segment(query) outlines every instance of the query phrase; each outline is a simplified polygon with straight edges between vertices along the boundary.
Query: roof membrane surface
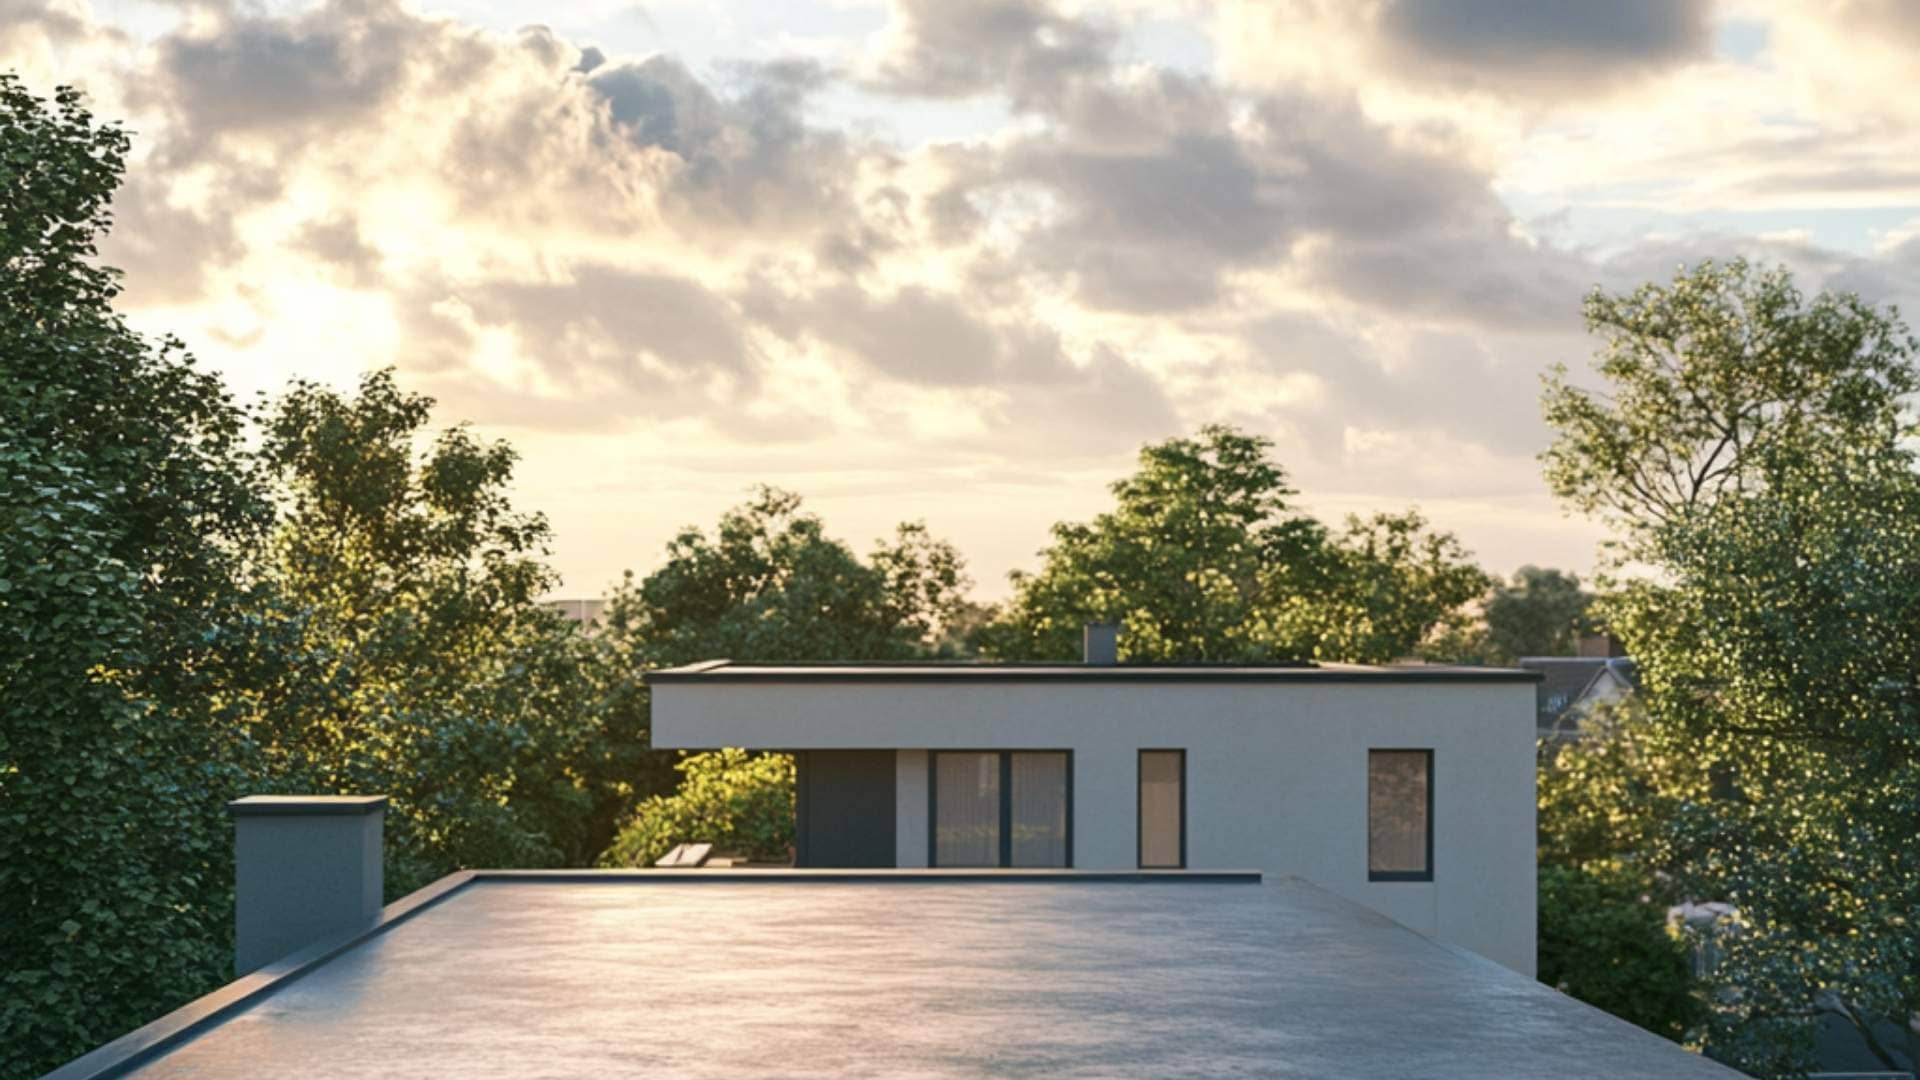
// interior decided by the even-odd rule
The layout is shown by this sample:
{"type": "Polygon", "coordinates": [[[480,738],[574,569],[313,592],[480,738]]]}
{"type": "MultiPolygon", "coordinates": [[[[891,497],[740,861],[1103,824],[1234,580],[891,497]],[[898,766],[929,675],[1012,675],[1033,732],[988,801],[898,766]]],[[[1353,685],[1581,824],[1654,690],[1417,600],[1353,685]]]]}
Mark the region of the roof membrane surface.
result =
{"type": "Polygon", "coordinates": [[[1463,950],[1441,945],[1305,883],[899,882],[547,882],[478,880],[386,933],[371,937],[132,1073],[140,1077],[994,1076],[1028,1074],[1095,1076],[1723,1077],[1737,1075],[1463,950]]]}

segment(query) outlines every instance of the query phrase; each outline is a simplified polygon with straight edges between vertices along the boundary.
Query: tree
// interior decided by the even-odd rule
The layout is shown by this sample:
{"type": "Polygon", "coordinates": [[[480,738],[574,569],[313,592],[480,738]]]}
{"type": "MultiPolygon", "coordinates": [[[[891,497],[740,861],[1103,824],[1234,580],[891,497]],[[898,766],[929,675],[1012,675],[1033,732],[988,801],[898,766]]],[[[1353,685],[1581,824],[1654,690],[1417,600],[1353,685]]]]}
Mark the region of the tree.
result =
{"type": "Polygon", "coordinates": [[[1556,493],[1616,526],[1615,560],[1653,568],[1658,575],[1615,580],[1601,611],[1639,662],[1651,741],[1733,781],[1714,798],[1695,795],[1670,808],[1649,859],[1687,895],[1730,901],[1739,912],[1720,937],[1723,953],[1707,1029],[1709,1051],[1750,1070],[1778,1076],[1806,1068],[1812,1021],[1823,1007],[1836,1007],[1891,1069],[1920,1049],[1920,973],[1920,936],[1911,925],[1920,890],[1920,717],[1914,696],[1920,669],[1920,572],[1913,559],[1920,494],[1911,447],[1915,343],[1896,318],[1845,294],[1802,298],[1784,271],[1757,271],[1741,263],[1704,265],[1621,298],[1596,293],[1586,305],[1590,326],[1601,335],[1604,393],[1574,389],[1560,373],[1549,382],[1546,413],[1560,434],[1545,460],[1556,493]],[[1875,1036],[1879,1016],[1909,1031],[1904,1055],[1875,1036]]]}
{"type": "Polygon", "coordinates": [[[543,518],[514,511],[505,493],[515,458],[510,446],[480,440],[462,426],[440,432],[418,453],[433,402],[398,389],[390,370],[367,374],[352,398],[312,383],[295,383],[267,419],[262,455],[283,503],[264,570],[269,592],[257,680],[236,690],[246,703],[254,771],[276,787],[302,791],[377,792],[391,796],[387,830],[389,892],[399,894],[459,867],[584,865],[603,845],[632,797],[622,765],[637,761],[645,743],[632,712],[617,709],[619,689],[593,677],[607,672],[596,643],[538,602],[556,581],[543,561],[548,530],[543,518]]]}
{"type": "Polygon", "coordinates": [[[267,520],[240,449],[244,417],[214,377],[195,368],[177,341],[150,342],[131,332],[111,310],[118,273],[92,262],[129,144],[123,131],[93,121],[71,88],[44,102],[0,73],[0,383],[0,1077],[33,1076],[219,983],[229,971],[231,862],[222,801],[236,791],[235,750],[222,705],[208,690],[226,667],[242,600],[242,556],[267,520]]]}
{"type": "Polygon", "coordinates": [[[610,597],[606,633],[631,642],[634,654],[656,667],[716,658],[753,661],[866,660],[900,659],[931,652],[947,624],[961,610],[968,581],[961,558],[949,544],[932,538],[922,523],[902,524],[891,542],[878,543],[866,564],[842,543],[827,537],[819,517],[802,511],[799,495],[762,487],[750,502],[724,513],[714,536],[690,526],[669,542],[667,563],[635,586],[630,580],[610,597]]]}
{"type": "Polygon", "coordinates": [[[1270,458],[1271,442],[1224,426],[1208,426],[1191,438],[1176,438],[1142,448],[1138,472],[1112,485],[1116,506],[1088,523],[1058,523],[1038,573],[1013,575],[1015,597],[985,640],[986,651],[1004,658],[1064,660],[1077,658],[1086,622],[1123,622],[1122,657],[1136,661],[1265,661],[1307,658],[1387,660],[1405,657],[1484,589],[1485,581],[1450,535],[1431,532],[1416,513],[1351,520],[1338,536],[1295,509],[1284,470],[1270,458]]]}
{"type": "Polygon", "coordinates": [[[1849,294],[1824,293],[1806,302],[1783,267],[1763,271],[1739,259],[1723,265],[1709,261],[1677,274],[1670,285],[1646,284],[1625,296],[1596,291],[1584,303],[1587,327],[1602,339],[1595,369],[1608,388],[1603,392],[1578,387],[1557,364],[1547,378],[1543,409],[1556,441],[1542,456],[1549,485],[1560,499],[1613,525],[1631,546],[1645,541],[1665,525],[1683,522],[1724,494],[1756,491],[1772,468],[1802,455],[1811,444],[1881,443],[1912,427],[1902,403],[1920,387],[1911,359],[1912,345],[1899,321],[1849,294]]]}
{"type": "Polygon", "coordinates": [[[1527,656],[1573,656],[1578,636],[1595,628],[1588,614],[1594,596],[1582,588],[1578,576],[1558,570],[1527,565],[1516,571],[1509,584],[1496,586],[1484,607],[1488,647],[1491,661],[1506,664],[1527,656]]]}
{"type": "MultiPolygon", "coordinates": [[[[770,662],[885,660],[952,653],[976,612],[963,598],[970,585],[959,553],[916,521],[899,525],[892,540],[877,542],[866,563],[827,533],[819,517],[802,511],[802,499],[794,494],[762,486],[750,501],[723,514],[713,536],[696,527],[685,528],[669,543],[667,563],[637,583],[631,574],[608,596],[598,638],[628,672],[718,658],[770,662]]],[[[646,865],[677,843],[702,840],[740,846],[769,857],[792,842],[794,761],[787,755],[746,756],[742,750],[682,756],[653,752],[635,772],[646,790],[659,789],[671,769],[682,776],[678,792],[646,799],[601,858],[608,865],[646,865]]],[[[649,704],[643,688],[619,705],[646,717],[649,704]]]]}

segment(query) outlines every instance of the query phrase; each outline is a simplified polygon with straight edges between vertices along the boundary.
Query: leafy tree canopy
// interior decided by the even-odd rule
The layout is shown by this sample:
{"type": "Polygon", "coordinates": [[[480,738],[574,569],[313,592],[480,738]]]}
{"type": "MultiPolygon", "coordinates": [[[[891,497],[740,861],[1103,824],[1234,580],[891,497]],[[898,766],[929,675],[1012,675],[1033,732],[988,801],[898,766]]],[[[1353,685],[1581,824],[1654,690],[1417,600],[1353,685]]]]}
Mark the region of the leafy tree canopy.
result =
{"type": "Polygon", "coordinates": [[[1896,318],[1845,294],[1803,299],[1783,271],[1757,271],[1741,263],[1704,265],[1623,298],[1594,295],[1588,319],[1603,337],[1600,367],[1605,393],[1550,384],[1546,411],[1561,435],[1547,459],[1549,479],[1565,498],[1614,522],[1623,540],[1619,553],[1658,573],[1612,582],[1600,612],[1638,660],[1646,695],[1644,786],[1661,790],[1681,758],[1730,781],[1703,796],[1697,782],[1666,800],[1658,828],[1621,839],[1687,896],[1732,902],[1740,914],[1720,932],[1723,958],[1707,1030],[1708,1050],[1758,1074],[1786,1075],[1807,1067],[1808,1032],[1823,1001],[1838,1003],[1889,1068],[1901,1067],[1900,1052],[1874,1038],[1874,1016],[1909,1030],[1908,1062],[1920,1044],[1920,940],[1911,922],[1920,894],[1920,708],[1913,691],[1920,674],[1920,490],[1910,445],[1915,343],[1896,318]]]}
{"type": "Polygon", "coordinates": [[[117,273],[92,263],[128,147],[124,132],[94,122],[70,88],[45,102],[0,73],[0,541],[0,1077],[35,1075],[219,983],[229,969],[230,838],[220,799],[235,790],[234,747],[212,684],[228,669],[242,593],[239,557],[264,526],[268,507],[255,493],[239,445],[245,418],[214,377],[195,368],[176,341],[150,342],[131,332],[108,307],[118,288],[117,273]]]}
{"type": "Polygon", "coordinates": [[[1116,506],[1090,522],[1056,524],[1040,572],[1014,575],[1015,598],[985,639],[988,652],[1010,659],[1072,659],[1078,657],[1082,630],[1088,622],[1123,622],[1122,656],[1135,661],[1254,661],[1293,659],[1390,660],[1406,656],[1484,590],[1485,579],[1451,535],[1431,531],[1416,513],[1350,519],[1339,534],[1294,509],[1285,471],[1270,458],[1271,442],[1224,426],[1208,426],[1192,438],[1175,438],[1143,448],[1137,473],[1112,485],[1116,506]]]}
{"type": "Polygon", "coordinates": [[[604,844],[625,804],[618,768],[638,759],[644,740],[641,716],[618,708],[620,682],[638,677],[609,668],[593,643],[538,602],[556,581],[543,561],[548,532],[543,518],[514,511],[505,493],[515,457],[509,446],[480,440],[462,426],[425,437],[432,401],[398,389],[390,370],[367,374],[352,397],[312,383],[297,383],[268,417],[262,454],[284,505],[268,549],[262,659],[247,695],[257,771],[289,790],[383,792],[392,797],[387,829],[391,891],[398,894],[463,865],[535,866],[585,862],[604,844]]]}
{"type": "Polygon", "coordinates": [[[1579,999],[1677,1042],[1695,1025],[1704,1008],[1694,991],[1686,943],[1668,929],[1665,903],[1642,891],[1633,876],[1550,864],[1540,867],[1538,973],[1539,980],[1579,999]]]}
{"type": "Polygon", "coordinates": [[[1578,576],[1558,570],[1527,565],[1517,570],[1508,583],[1495,584],[1484,605],[1484,643],[1479,654],[1485,663],[1508,664],[1527,656],[1573,656],[1578,635],[1596,629],[1589,613],[1594,597],[1582,587],[1578,576]]]}
{"type": "Polygon", "coordinates": [[[690,526],[669,542],[667,563],[635,585],[631,579],[611,596],[604,619],[608,634],[632,642],[632,653],[652,667],[718,658],[753,661],[876,660],[903,658],[930,652],[946,624],[961,610],[969,584],[961,557],[950,544],[933,538],[921,523],[901,524],[892,541],[878,543],[865,563],[842,543],[827,536],[819,517],[803,511],[799,495],[762,487],[752,500],[725,513],[713,535],[690,526]]]}
{"type": "Polygon", "coordinates": [[[1725,493],[1754,492],[1775,472],[1820,447],[1889,442],[1914,429],[1903,403],[1920,385],[1903,325],[1850,294],[1823,293],[1808,302],[1784,268],[1761,269],[1736,259],[1724,264],[1706,261],[1665,284],[1650,283],[1622,296],[1596,290],[1585,302],[1586,326],[1601,339],[1595,367],[1603,386],[1594,390],[1573,383],[1562,364],[1547,377],[1544,416],[1558,435],[1543,457],[1548,484],[1571,506],[1602,517],[1631,542],[1690,515],[1725,493]]]}

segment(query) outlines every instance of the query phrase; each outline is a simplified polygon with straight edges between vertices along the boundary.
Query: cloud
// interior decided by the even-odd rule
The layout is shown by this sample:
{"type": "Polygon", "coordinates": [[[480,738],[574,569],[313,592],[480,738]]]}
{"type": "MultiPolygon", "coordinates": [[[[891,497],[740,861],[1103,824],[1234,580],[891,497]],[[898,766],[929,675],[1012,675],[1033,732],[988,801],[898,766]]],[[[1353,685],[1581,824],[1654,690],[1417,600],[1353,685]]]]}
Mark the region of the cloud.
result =
{"type": "Polygon", "coordinates": [[[170,113],[169,143],[175,153],[189,157],[226,133],[271,133],[278,139],[303,138],[317,125],[331,125],[381,107],[402,89],[410,61],[433,29],[391,3],[331,3],[296,19],[229,14],[203,31],[169,35],[160,42],[153,70],[143,73],[139,83],[163,93],[170,113]]]}
{"type": "Polygon", "coordinates": [[[1114,28],[1085,19],[1065,16],[1044,0],[972,0],[963,4],[940,0],[894,0],[891,23],[872,62],[871,84],[888,92],[936,97],[956,97],[990,93],[1007,94],[1023,106],[1058,90],[1073,79],[1103,73],[1118,35],[1114,28]]]}
{"type": "Polygon", "coordinates": [[[102,261],[123,271],[121,304],[132,306],[173,304],[196,299],[206,291],[213,273],[237,263],[246,250],[230,219],[219,213],[172,201],[167,184],[156,176],[139,172],[125,181],[113,199],[114,226],[102,246],[102,261]]]}
{"type": "Polygon", "coordinates": [[[1480,0],[1221,0],[1216,19],[1216,37],[1238,82],[1271,86],[1298,82],[1359,89],[1373,101],[1405,108],[1411,95],[1418,113],[1463,97],[1474,107],[1492,106],[1537,115],[1563,108],[1578,110],[1712,59],[1714,0],[1622,0],[1600,3],[1560,0],[1526,3],[1480,0]]]}
{"type": "Polygon", "coordinates": [[[809,60],[735,66],[735,74],[745,85],[738,95],[723,99],[676,60],[657,55],[640,62],[598,65],[587,78],[587,87],[606,103],[613,123],[637,148],[662,150],[676,161],[672,191],[686,201],[686,212],[696,215],[724,214],[733,222],[764,228],[790,228],[796,221],[811,225],[845,204],[847,180],[857,152],[841,134],[809,128],[802,116],[807,96],[823,84],[823,71],[809,60]]]}
{"type": "Polygon", "coordinates": [[[717,377],[736,383],[753,379],[758,363],[747,344],[737,309],[697,281],[677,276],[595,264],[574,266],[564,278],[533,283],[495,282],[451,287],[450,294],[468,307],[475,325],[508,329],[516,336],[521,352],[562,383],[592,387],[588,374],[610,375],[638,390],[656,390],[667,385],[708,382],[717,377]]]}
{"type": "Polygon", "coordinates": [[[1389,0],[1378,8],[1376,29],[1388,51],[1400,62],[1404,78],[1430,78],[1462,86],[1506,91],[1536,90],[1559,94],[1583,94],[1706,57],[1711,52],[1710,0],[1612,0],[1606,3],[1556,2],[1516,4],[1499,0],[1389,0]]]}

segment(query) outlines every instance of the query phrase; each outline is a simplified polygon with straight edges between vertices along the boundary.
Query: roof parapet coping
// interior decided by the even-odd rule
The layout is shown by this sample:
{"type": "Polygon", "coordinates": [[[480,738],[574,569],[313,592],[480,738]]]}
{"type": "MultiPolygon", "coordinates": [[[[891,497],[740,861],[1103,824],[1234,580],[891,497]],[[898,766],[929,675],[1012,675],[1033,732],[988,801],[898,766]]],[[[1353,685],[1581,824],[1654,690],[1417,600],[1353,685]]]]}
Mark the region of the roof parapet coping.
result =
{"type": "Polygon", "coordinates": [[[230,816],[353,815],[383,812],[388,808],[389,796],[254,795],[227,802],[226,808],[230,816]]]}

